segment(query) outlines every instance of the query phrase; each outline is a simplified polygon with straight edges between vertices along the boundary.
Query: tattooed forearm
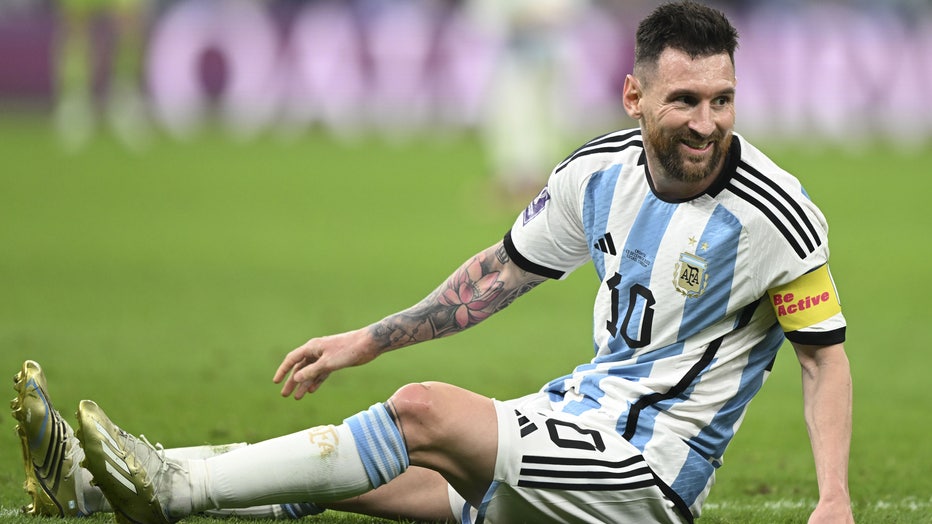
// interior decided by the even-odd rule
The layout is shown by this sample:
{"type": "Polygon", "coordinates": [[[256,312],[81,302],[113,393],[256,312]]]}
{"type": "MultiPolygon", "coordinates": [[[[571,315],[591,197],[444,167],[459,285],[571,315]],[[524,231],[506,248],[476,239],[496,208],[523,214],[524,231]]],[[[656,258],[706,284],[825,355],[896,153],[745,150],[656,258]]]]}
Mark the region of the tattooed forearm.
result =
{"type": "Polygon", "coordinates": [[[370,327],[370,331],[383,352],[415,343],[445,336],[467,329],[503,309],[517,298],[542,282],[546,278],[524,272],[513,265],[503,247],[499,244],[482,252],[466,263],[450,276],[446,282],[418,304],[404,311],[388,317],[370,327]]]}
{"type": "Polygon", "coordinates": [[[503,298],[497,307],[496,312],[501,310],[508,306],[516,299],[537,286],[547,279],[543,277],[539,277],[539,278],[527,281],[521,285],[513,289],[510,293],[503,297],[503,298]]]}
{"type": "Polygon", "coordinates": [[[495,250],[495,254],[496,258],[499,262],[499,263],[503,265],[510,262],[510,258],[505,247],[501,242],[495,250]]]}
{"type": "MultiPolygon", "coordinates": [[[[516,299],[546,280],[546,278],[537,275],[531,274],[514,266],[521,274],[522,278],[517,286],[511,289],[503,296],[496,309],[495,312],[502,310],[509,305],[516,299]]],[[[510,263],[511,260],[503,244],[499,244],[495,251],[496,259],[503,265],[510,263]]]]}

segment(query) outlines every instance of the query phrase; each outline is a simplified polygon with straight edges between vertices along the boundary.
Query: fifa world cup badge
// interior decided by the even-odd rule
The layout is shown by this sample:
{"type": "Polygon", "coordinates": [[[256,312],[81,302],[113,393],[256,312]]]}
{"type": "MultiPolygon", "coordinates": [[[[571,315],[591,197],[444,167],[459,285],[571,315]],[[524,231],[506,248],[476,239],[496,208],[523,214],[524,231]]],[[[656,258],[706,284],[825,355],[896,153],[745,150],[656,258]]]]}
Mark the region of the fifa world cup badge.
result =
{"type": "Polygon", "coordinates": [[[709,276],[707,272],[707,264],[706,260],[692,253],[682,252],[675,267],[674,278],[674,286],[676,290],[688,298],[697,298],[703,294],[708,284],[709,276]]]}
{"type": "Polygon", "coordinates": [[[549,194],[548,188],[545,186],[538,195],[528,206],[523,213],[523,224],[526,225],[534,218],[540,214],[551,197],[549,194]]]}

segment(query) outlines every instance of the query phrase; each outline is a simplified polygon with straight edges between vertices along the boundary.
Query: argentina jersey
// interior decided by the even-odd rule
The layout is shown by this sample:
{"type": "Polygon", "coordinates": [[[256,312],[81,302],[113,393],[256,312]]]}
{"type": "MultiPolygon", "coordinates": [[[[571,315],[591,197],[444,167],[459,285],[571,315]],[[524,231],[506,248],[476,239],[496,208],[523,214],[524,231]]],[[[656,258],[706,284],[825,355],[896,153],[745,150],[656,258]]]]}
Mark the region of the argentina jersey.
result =
{"type": "MultiPolygon", "coordinates": [[[[824,267],[827,275],[828,252],[825,220],[794,179],[736,134],[722,174],[705,193],[685,201],[667,201],[653,193],[639,128],[605,135],[584,145],[556,167],[545,189],[518,218],[504,240],[510,256],[523,269],[558,280],[590,261],[600,284],[593,307],[593,359],[543,387],[554,409],[582,416],[610,417],[616,431],[641,450],[655,472],[696,515],[751,398],[760,389],[784,340],[787,324],[777,317],[774,305],[793,293],[767,294],[824,267]]],[[[835,296],[824,300],[822,288],[810,292],[825,308],[797,320],[794,330],[818,333],[826,341],[838,337],[845,324],[835,296]]]]}

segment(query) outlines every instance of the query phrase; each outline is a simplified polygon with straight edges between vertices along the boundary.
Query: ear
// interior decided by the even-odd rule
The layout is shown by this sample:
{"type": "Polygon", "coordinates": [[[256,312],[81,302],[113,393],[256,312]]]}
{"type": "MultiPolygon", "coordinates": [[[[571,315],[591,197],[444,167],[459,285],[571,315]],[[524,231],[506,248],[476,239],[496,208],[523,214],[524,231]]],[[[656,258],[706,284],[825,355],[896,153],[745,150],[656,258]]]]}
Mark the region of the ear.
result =
{"type": "Polygon", "coordinates": [[[639,81],[633,75],[627,74],[625,80],[623,91],[623,105],[626,112],[630,117],[636,120],[640,120],[642,113],[639,104],[642,97],[642,89],[639,81]]]}

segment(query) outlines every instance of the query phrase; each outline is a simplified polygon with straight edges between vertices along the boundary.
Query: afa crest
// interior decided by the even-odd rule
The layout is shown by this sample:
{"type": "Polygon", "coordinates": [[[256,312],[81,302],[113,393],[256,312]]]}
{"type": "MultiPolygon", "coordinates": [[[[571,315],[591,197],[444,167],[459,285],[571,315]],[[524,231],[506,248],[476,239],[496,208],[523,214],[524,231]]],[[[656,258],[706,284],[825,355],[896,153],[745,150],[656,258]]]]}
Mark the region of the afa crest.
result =
{"type": "Polygon", "coordinates": [[[676,290],[688,298],[696,298],[702,295],[706,289],[709,279],[706,260],[692,253],[682,252],[675,267],[674,278],[674,286],[676,290]]]}

